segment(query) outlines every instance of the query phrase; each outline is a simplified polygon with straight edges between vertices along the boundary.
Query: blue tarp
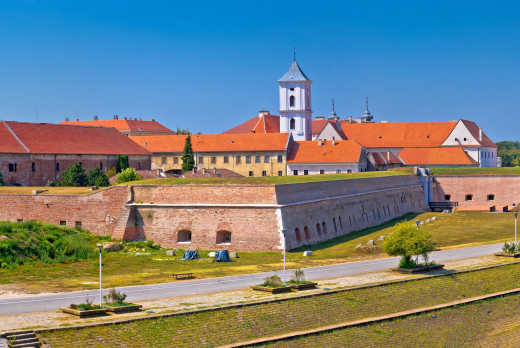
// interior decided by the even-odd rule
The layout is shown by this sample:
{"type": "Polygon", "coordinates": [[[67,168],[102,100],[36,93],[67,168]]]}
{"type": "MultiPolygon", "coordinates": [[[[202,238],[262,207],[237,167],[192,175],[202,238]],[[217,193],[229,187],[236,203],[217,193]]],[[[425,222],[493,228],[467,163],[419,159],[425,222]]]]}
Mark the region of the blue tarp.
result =
{"type": "Polygon", "coordinates": [[[184,255],[183,258],[177,260],[194,260],[199,258],[199,254],[198,254],[197,250],[187,250],[184,255]]]}
{"type": "Polygon", "coordinates": [[[230,258],[228,250],[221,250],[216,253],[215,261],[218,262],[232,262],[232,260],[230,258]]]}

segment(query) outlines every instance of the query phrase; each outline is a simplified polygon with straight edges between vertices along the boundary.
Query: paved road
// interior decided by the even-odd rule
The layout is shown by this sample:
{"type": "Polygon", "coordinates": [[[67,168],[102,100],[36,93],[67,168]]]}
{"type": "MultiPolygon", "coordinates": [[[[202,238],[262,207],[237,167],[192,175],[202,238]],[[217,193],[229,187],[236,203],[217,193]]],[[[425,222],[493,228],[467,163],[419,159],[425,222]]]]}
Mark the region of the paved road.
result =
{"type": "MultiPolygon", "coordinates": [[[[160,298],[242,289],[261,282],[265,277],[275,274],[275,272],[269,272],[198,280],[123,287],[117,288],[128,295],[128,300],[132,301],[149,300],[160,298]]],[[[8,299],[0,299],[0,314],[10,314],[54,310],[72,303],[84,302],[87,297],[96,302],[100,293],[96,290],[82,291],[8,299]]],[[[384,270],[395,267],[398,261],[397,257],[345,263],[305,269],[305,277],[310,280],[324,279],[384,270]]],[[[499,251],[502,244],[487,245],[472,247],[431,252],[431,259],[437,262],[443,262],[451,260],[483,256],[499,251]]],[[[285,280],[290,277],[292,272],[289,272],[284,276],[279,273],[285,280]]]]}

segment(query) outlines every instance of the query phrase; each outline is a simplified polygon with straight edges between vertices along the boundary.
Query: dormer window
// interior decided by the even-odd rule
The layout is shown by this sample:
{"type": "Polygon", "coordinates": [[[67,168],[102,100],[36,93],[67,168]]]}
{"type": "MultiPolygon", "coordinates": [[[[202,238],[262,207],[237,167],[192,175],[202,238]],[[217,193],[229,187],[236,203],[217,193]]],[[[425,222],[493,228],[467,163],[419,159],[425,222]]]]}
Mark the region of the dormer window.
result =
{"type": "Polygon", "coordinates": [[[289,99],[289,105],[290,107],[294,107],[295,105],[295,97],[291,95],[289,99]]]}

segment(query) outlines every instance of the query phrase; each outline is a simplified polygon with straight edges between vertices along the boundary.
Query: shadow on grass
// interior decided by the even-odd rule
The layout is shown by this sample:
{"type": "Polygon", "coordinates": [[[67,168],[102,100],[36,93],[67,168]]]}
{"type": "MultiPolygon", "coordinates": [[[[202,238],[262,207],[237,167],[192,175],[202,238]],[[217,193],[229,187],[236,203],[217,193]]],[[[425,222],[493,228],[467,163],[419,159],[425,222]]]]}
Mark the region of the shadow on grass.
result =
{"type": "Polygon", "coordinates": [[[302,251],[309,250],[315,251],[325,249],[341,244],[372,233],[385,228],[392,227],[399,223],[412,220],[420,214],[418,213],[409,213],[402,216],[388,221],[382,224],[375,226],[356,231],[351,232],[341,236],[336,237],[332,239],[312,245],[307,245],[289,250],[292,252],[298,252],[302,251]]]}

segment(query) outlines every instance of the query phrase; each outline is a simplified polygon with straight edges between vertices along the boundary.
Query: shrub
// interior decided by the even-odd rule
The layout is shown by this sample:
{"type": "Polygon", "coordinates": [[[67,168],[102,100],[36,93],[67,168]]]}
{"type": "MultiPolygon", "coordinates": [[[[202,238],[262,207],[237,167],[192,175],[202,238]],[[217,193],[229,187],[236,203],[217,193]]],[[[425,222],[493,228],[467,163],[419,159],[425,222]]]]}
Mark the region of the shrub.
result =
{"type": "Polygon", "coordinates": [[[284,284],[278,275],[274,275],[264,279],[264,283],[260,284],[263,286],[268,287],[282,287],[284,284]]]}
{"type": "Polygon", "coordinates": [[[108,295],[103,296],[103,298],[107,304],[110,303],[123,304],[125,299],[126,299],[127,295],[121,292],[116,291],[114,288],[110,290],[108,295]]]}
{"type": "Polygon", "coordinates": [[[108,178],[110,178],[116,175],[117,175],[117,173],[116,168],[111,168],[107,170],[106,173],[105,173],[108,178]]]}
{"type": "Polygon", "coordinates": [[[512,255],[519,252],[519,244],[518,244],[514,242],[508,242],[506,241],[503,246],[502,249],[502,250],[505,254],[512,255]]]}
{"type": "Polygon", "coordinates": [[[299,268],[294,271],[293,281],[294,279],[296,282],[300,282],[305,281],[304,271],[301,269],[299,268]]]}
{"type": "Polygon", "coordinates": [[[119,173],[123,172],[125,169],[129,168],[129,164],[128,157],[127,155],[117,155],[116,158],[116,172],[119,173]]]}
{"type": "Polygon", "coordinates": [[[183,161],[182,166],[182,170],[184,171],[188,171],[192,170],[195,164],[194,159],[193,152],[190,135],[189,134],[186,138],[183,152],[182,161],[183,161]]]}
{"type": "Polygon", "coordinates": [[[126,168],[128,169],[123,170],[118,176],[115,182],[117,184],[133,181],[138,180],[142,179],[141,178],[134,169],[130,168],[126,168]]]}
{"type": "Polygon", "coordinates": [[[1,169],[0,172],[0,186],[4,186],[5,184],[3,180],[3,177],[1,169]]]}
{"type": "Polygon", "coordinates": [[[108,178],[102,170],[98,168],[97,168],[90,170],[87,174],[87,181],[89,186],[98,186],[100,187],[109,186],[109,183],[108,178]]]}
{"type": "Polygon", "coordinates": [[[384,247],[386,253],[392,256],[401,256],[402,258],[401,263],[405,265],[412,265],[412,256],[422,256],[427,264],[428,262],[428,253],[434,250],[435,246],[431,238],[431,236],[427,231],[417,228],[414,224],[408,223],[399,223],[394,230],[385,240],[384,247]]]}
{"type": "Polygon", "coordinates": [[[87,186],[88,182],[87,180],[87,176],[80,162],[75,164],[68,168],[64,171],[61,178],[58,182],[58,186],[87,186]]]}

